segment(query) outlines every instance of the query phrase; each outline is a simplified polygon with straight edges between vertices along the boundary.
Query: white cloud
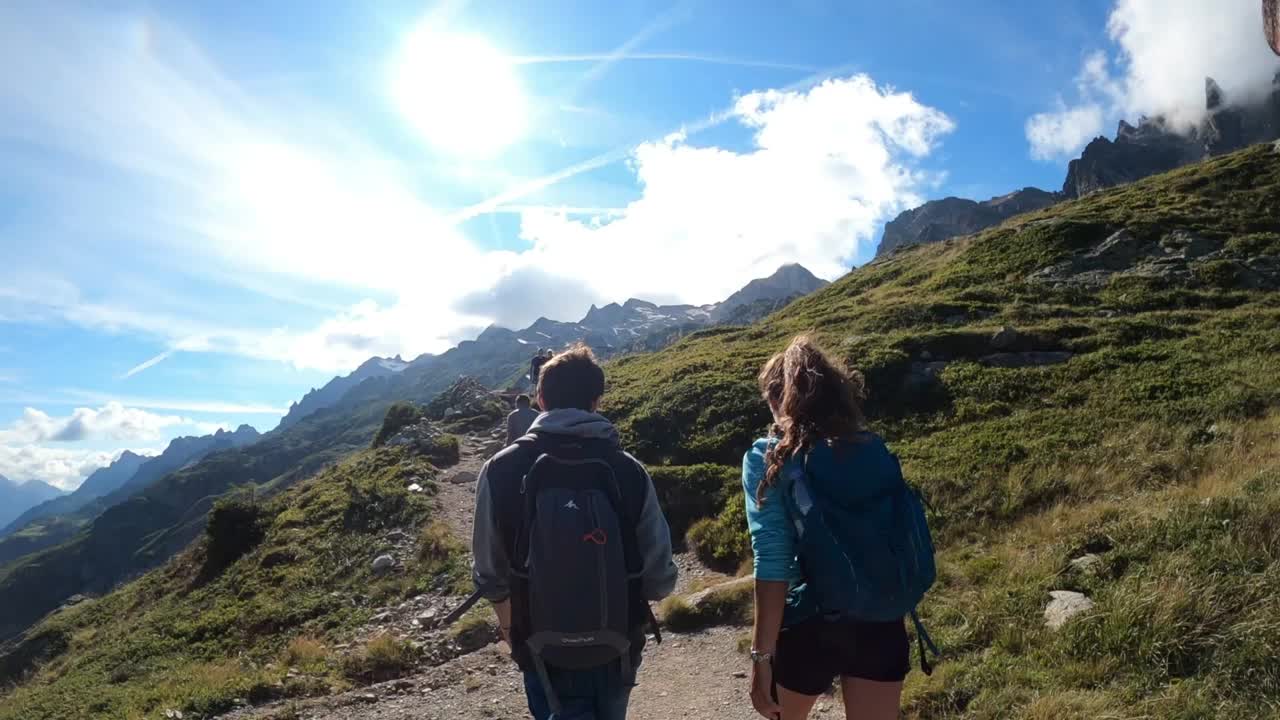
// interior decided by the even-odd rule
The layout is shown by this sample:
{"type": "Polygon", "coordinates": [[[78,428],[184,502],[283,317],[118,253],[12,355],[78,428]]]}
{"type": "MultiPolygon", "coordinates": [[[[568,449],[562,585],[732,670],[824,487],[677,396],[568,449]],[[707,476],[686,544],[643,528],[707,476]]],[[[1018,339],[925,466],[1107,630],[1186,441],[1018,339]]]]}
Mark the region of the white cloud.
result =
{"type": "Polygon", "coordinates": [[[753,131],[753,148],[743,152],[692,144],[682,132],[636,148],[631,161],[643,195],[615,217],[591,221],[552,212],[526,212],[522,217],[522,234],[534,247],[516,259],[516,266],[533,265],[586,283],[606,299],[623,299],[632,295],[670,301],[709,302],[724,298],[751,278],[770,273],[785,262],[801,262],[820,275],[833,278],[847,271],[847,262],[872,239],[879,221],[919,201],[917,191],[932,179],[916,165],[954,125],[947,116],[916,101],[910,94],[877,87],[868,76],[832,79],[806,91],[766,91],[747,94],[737,100],[730,117],[753,131]]]}
{"type": "Polygon", "coordinates": [[[1027,120],[1025,132],[1032,149],[1032,157],[1038,160],[1049,160],[1074,155],[1090,141],[1102,133],[1104,125],[1103,108],[1096,103],[1069,108],[1064,107],[1055,112],[1036,114],[1027,120]]]}
{"type": "Polygon", "coordinates": [[[1172,112],[1174,120],[1189,123],[1199,118],[1204,108],[1204,77],[1214,77],[1229,96],[1254,91],[1269,84],[1280,65],[1266,43],[1262,28],[1260,6],[1256,0],[1119,0],[1109,19],[1108,30],[1113,40],[1120,45],[1125,73],[1123,80],[1128,111],[1132,113],[1172,112]]]}
{"type": "MultiPolygon", "coordinates": [[[[0,474],[18,482],[39,480],[66,491],[74,490],[94,471],[111,463],[119,457],[123,449],[108,451],[45,447],[40,445],[12,446],[0,444],[0,474]]],[[[158,451],[144,448],[132,450],[139,455],[156,455],[158,451]]]]}
{"type": "MultiPolygon", "coordinates": [[[[263,97],[240,85],[185,34],[152,18],[70,14],[51,6],[41,15],[13,19],[0,6],[0,148],[36,146],[73,162],[74,173],[58,175],[61,164],[32,163],[16,152],[5,176],[17,187],[36,188],[50,212],[43,231],[88,253],[109,245],[101,237],[127,237],[129,257],[165,265],[152,277],[240,283],[244,289],[286,298],[339,287],[348,298],[369,298],[326,316],[284,323],[267,313],[227,312],[212,292],[208,303],[195,303],[178,288],[179,304],[140,295],[133,282],[104,282],[98,265],[85,259],[84,280],[39,276],[40,262],[0,269],[0,314],[33,322],[58,322],[156,339],[166,352],[119,371],[132,376],[174,352],[213,352],[284,361],[305,368],[348,370],[369,356],[440,351],[493,320],[515,325],[539,315],[576,320],[591,299],[713,302],[784,263],[800,261],[828,279],[840,275],[868,245],[880,221],[919,201],[919,191],[938,178],[920,165],[953,122],[907,93],[878,86],[865,75],[835,78],[811,88],[745,93],[728,112],[665,138],[608,153],[537,179],[509,181],[486,202],[451,211],[449,199],[428,198],[419,174],[435,159],[409,156],[346,123],[349,112],[277,89],[263,97]],[[599,216],[523,208],[519,231],[528,248],[482,251],[457,228],[461,221],[525,199],[574,175],[620,161],[630,161],[641,196],[628,206],[599,216]],[[695,144],[694,130],[728,120],[753,134],[747,150],[695,144]]],[[[110,271],[124,254],[114,247],[100,262],[110,271]]],[[[190,403],[128,404],[138,407],[187,409],[190,403]]],[[[28,247],[53,247],[53,242],[33,236],[28,247]]]]}
{"type": "MultiPolygon", "coordinates": [[[[62,391],[63,395],[82,401],[110,404],[117,403],[131,407],[155,410],[171,410],[180,412],[272,415],[281,416],[286,413],[287,409],[260,404],[223,401],[206,401],[174,398],[129,396],[118,396],[92,391],[72,388],[62,391]]],[[[60,400],[41,396],[40,400],[63,402],[60,400]]]]}
{"type": "Polygon", "coordinates": [[[1229,98],[1241,99],[1267,88],[1280,65],[1265,42],[1257,0],[1117,0],[1110,14],[1107,29],[1115,50],[1111,56],[1099,51],[1088,55],[1076,80],[1075,102],[1059,102],[1060,110],[1034,115],[1025,127],[1034,158],[1047,159],[1075,154],[1093,137],[1082,131],[1096,120],[1100,128],[1123,118],[1164,115],[1177,127],[1190,128],[1205,112],[1204,77],[1215,78],[1229,98]]]}
{"type": "Polygon", "coordinates": [[[25,408],[22,416],[7,429],[0,431],[0,443],[78,442],[91,439],[106,438],[119,441],[152,440],[159,438],[162,430],[178,425],[195,425],[196,421],[173,415],[160,415],[140,409],[127,407],[118,402],[108,402],[100,408],[76,408],[69,416],[53,417],[42,411],[29,407],[25,408]]]}

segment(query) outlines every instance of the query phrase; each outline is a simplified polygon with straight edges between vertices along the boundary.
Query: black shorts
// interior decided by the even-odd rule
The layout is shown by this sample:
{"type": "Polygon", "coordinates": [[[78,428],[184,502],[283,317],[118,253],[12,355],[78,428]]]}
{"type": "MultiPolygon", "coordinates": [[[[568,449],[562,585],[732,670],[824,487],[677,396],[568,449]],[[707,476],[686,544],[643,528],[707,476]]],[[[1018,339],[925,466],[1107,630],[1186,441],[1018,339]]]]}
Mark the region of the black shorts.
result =
{"type": "Polygon", "coordinates": [[[814,697],[828,691],[837,677],[848,677],[885,682],[901,682],[910,670],[910,649],[904,621],[878,623],[847,620],[829,620],[818,617],[780,631],[774,663],[774,674],[777,684],[793,692],[814,697]]]}

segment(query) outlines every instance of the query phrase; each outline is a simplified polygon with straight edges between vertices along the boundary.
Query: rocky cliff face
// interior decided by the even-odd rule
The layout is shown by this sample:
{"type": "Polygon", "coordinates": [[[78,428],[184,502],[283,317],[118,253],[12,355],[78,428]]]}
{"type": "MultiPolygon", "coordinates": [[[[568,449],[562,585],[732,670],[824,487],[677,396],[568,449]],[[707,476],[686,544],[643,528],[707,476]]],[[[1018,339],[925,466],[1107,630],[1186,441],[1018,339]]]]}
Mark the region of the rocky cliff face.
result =
{"type": "Polygon", "coordinates": [[[1216,81],[1205,78],[1205,115],[1200,124],[1189,132],[1178,132],[1163,117],[1143,118],[1137,126],[1121,121],[1114,141],[1099,137],[1089,144],[1080,158],[1070,163],[1062,191],[1065,196],[1075,198],[1162,172],[1210,157],[1234,151],[1255,143],[1272,140],[1280,135],[1280,72],[1277,72],[1269,92],[1259,98],[1244,98],[1239,102],[1230,102],[1216,81]]]}
{"type": "Polygon", "coordinates": [[[1061,192],[1051,193],[1031,187],[983,202],[951,197],[929,202],[905,212],[887,224],[876,257],[887,255],[900,247],[940,241],[990,228],[1017,214],[1038,210],[1061,200],[1079,198],[1211,157],[1280,137],[1280,71],[1268,91],[1260,97],[1245,98],[1232,103],[1212,77],[1205,80],[1205,116],[1197,127],[1179,133],[1164,117],[1143,118],[1136,126],[1121,120],[1114,140],[1099,136],[1088,144],[1080,157],[1070,162],[1061,192]]]}
{"type": "Polygon", "coordinates": [[[982,202],[954,197],[931,201],[919,207],[904,212],[886,225],[877,256],[883,256],[901,247],[941,241],[953,237],[973,233],[998,224],[1011,216],[1044,208],[1061,200],[1062,195],[1029,187],[982,202]]]}

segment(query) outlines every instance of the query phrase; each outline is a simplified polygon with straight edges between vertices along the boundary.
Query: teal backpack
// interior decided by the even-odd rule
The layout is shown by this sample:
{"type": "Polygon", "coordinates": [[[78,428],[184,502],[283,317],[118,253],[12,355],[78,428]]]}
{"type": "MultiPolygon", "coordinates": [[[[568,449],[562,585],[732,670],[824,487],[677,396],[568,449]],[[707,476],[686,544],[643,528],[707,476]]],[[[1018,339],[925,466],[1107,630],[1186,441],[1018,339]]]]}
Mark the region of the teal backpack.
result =
{"type": "Polygon", "coordinates": [[[851,486],[841,481],[836,488],[819,481],[809,467],[814,452],[803,456],[804,473],[796,473],[793,485],[782,496],[797,530],[797,556],[805,578],[791,588],[787,611],[804,615],[834,615],[867,622],[888,622],[910,616],[915,625],[922,668],[927,675],[933,671],[925,650],[940,654],[917,616],[917,606],[936,579],[935,553],[921,496],[903,481],[899,462],[878,437],[867,433],[856,457],[859,474],[865,470],[867,478],[848,478],[849,483],[876,481],[869,494],[851,497],[846,492],[851,486]]]}

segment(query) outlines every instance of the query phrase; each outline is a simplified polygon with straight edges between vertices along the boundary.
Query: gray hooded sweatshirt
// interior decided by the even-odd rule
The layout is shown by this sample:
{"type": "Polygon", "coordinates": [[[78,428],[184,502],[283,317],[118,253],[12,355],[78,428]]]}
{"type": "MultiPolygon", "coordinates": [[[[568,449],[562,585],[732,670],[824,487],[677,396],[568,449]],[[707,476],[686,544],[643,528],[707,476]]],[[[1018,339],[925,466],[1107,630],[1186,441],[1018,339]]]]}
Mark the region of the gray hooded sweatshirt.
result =
{"type": "MultiPolygon", "coordinates": [[[[473,532],[473,578],[477,588],[486,599],[496,603],[509,598],[511,562],[507,552],[513,540],[501,536],[496,494],[517,491],[531,461],[522,457],[519,446],[510,446],[489,460],[481,471],[478,481],[473,532]]],[[[674,591],[678,572],[672,558],[672,546],[669,526],[657,500],[651,479],[640,462],[627,455],[636,468],[635,481],[643,483],[644,498],[636,529],[637,546],[641,556],[641,588],[646,601],[658,601],[674,591]]],[[[620,437],[612,424],[599,414],[576,409],[558,409],[541,413],[529,429],[530,434],[564,435],[584,439],[604,439],[618,447],[620,437]]]]}

